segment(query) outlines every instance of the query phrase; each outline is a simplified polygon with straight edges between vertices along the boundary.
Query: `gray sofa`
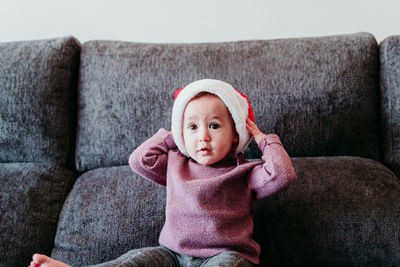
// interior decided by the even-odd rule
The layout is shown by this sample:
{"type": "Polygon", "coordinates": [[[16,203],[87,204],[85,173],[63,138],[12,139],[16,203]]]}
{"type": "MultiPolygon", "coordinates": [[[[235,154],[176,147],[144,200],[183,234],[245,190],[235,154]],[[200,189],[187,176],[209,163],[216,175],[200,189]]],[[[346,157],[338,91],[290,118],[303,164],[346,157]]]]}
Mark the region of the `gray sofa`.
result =
{"type": "MultiPolygon", "coordinates": [[[[43,253],[76,266],[95,264],[115,258],[132,248],[157,245],[158,235],[164,220],[165,189],[134,174],[126,164],[132,150],[162,127],[169,129],[174,90],[200,78],[213,78],[227,81],[248,95],[255,113],[256,122],[263,132],[279,134],[293,161],[299,179],[287,190],[257,203],[254,237],[262,246],[261,266],[400,266],[400,36],[390,36],[379,44],[370,33],[359,33],[338,36],[193,44],[151,44],[116,41],[91,41],[82,44],[72,37],[33,41],[0,43],[0,266],[27,266],[33,252],[43,253]]],[[[244,154],[249,160],[261,157],[253,141],[244,154]]]]}

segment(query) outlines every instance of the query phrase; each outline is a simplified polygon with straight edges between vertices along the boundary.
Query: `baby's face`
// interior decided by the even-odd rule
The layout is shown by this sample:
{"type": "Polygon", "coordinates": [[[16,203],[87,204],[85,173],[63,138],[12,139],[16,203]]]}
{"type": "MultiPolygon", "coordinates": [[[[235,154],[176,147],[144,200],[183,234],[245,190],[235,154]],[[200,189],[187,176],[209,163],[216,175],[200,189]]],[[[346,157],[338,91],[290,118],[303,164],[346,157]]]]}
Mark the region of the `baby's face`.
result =
{"type": "Polygon", "coordinates": [[[191,158],[200,164],[210,165],[220,161],[231,155],[233,145],[238,139],[230,113],[224,103],[218,96],[207,94],[199,97],[195,98],[188,103],[183,114],[183,124],[182,132],[185,148],[191,158]]]}

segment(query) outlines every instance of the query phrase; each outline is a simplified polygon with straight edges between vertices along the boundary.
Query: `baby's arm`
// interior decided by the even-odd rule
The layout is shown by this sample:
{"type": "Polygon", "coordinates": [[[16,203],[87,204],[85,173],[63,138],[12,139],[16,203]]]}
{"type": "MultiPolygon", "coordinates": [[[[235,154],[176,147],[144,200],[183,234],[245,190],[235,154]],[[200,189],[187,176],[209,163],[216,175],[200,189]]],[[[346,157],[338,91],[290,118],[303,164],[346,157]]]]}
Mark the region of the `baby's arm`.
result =
{"type": "Polygon", "coordinates": [[[297,178],[289,156],[283,146],[278,136],[274,134],[266,135],[259,130],[255,123],[248,119],[247,120],[247,128],[254,138],[259,148],[262,152],[262,158],[264,162],[263,164],[255,167],[251,173],[250,178],[250,188],[254,190],[257,194],[257,200],[274,194],[285,188],[297,178]]]}
{"type": "Polygon", "coordinates": [[[168,151],[176,148],[171,132],[164,129],[160,129],[155,135],[136,148],[130,156],[129,159],[129,164],[132,170],[137,173],[144,177],[161,185],[166,186],[166,172],[168,160],[168,151]]]}

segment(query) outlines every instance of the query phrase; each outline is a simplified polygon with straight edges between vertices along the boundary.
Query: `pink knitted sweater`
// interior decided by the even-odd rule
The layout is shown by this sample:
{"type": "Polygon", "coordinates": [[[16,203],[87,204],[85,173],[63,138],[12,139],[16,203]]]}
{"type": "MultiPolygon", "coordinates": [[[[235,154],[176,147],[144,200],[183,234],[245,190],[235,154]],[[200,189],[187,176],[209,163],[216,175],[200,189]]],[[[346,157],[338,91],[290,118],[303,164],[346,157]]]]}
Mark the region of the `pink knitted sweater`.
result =
{"type": "Polygon", "coordinates": [[[129,163],[133,171],[154,182],[166,187],[167,194],[166,207],[166,220],[159,239],[160,244],[178,253],[204,258],[226,251],[236,251],[255,264],[259,263],[260,246],[252,239],[253,229],[253,214],[255,206],[255,200],[270,196],[287,187],[296,177],[290,158],[283,147],[278,136],[273,134],[267,136],[257,145],[262,152],[263,161],[247,162],[240,153],[237,159],[229,163],[218,163],[211,166],[201,165],[180,153],[176,146],[171,133],[164,129],[160,129],[156,134],[141,145],[132,153],[129,159],[129,163]]]}

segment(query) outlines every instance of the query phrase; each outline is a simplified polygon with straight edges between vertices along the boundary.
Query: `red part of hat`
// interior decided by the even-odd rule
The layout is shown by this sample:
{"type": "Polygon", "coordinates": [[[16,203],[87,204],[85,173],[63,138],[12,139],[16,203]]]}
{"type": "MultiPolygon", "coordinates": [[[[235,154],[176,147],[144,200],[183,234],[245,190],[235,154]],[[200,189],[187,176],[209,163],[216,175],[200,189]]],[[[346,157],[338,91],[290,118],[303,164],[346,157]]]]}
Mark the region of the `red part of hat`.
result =
{"type": "Polygon", "coordinates": [[[254,123],[255,121],[254,113],[250,104],[250,102],[247,96],[242,93],[241,92],[234,88],[239,94],[247,100],[248,106],[248,116],[254,123]]]}
{"type": "Polygon", "coordinates": [[[186,87],[183,87],[179,89],[174,92],[174,101],[175,101],[180,92],[186,87]]]}

